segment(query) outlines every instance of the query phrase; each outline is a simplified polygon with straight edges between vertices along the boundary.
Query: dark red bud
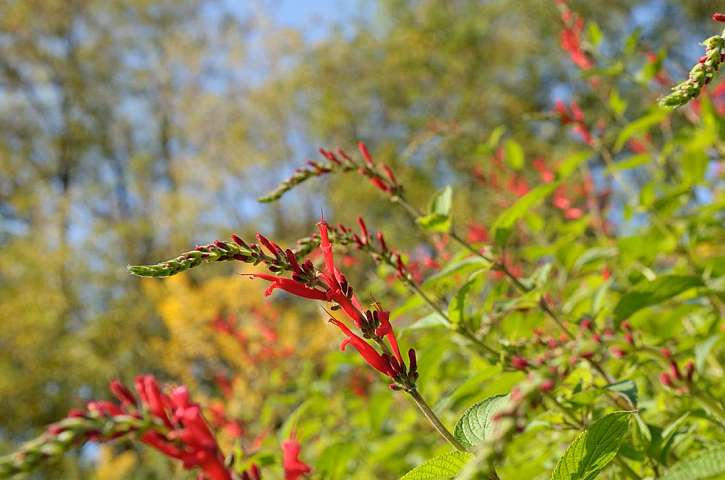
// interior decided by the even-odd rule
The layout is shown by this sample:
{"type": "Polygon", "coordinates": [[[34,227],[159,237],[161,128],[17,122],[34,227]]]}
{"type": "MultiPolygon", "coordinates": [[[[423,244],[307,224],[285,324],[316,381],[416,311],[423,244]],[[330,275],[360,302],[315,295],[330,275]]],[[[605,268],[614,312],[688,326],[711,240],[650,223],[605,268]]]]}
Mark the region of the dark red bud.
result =
{"type": "Polygon", "coordinates": [[[377,232],[376,236],[381,246],[381,249],[384,251],[382,252],[387,252],[387,246],[383,235],[382,232],[377,232]]]}
{"type": "Polygon", "coordinates": [[[714,21],[719,22],[725,22],[725,13],[723,13],[715,12],[717,13],[713,13],[712,18],[714,21]]]}
{"type": "Polygon", "coordinates": [[[680,370],[678,365],[675,360],[671,360],[670,363],[670,375],[671,375],[673,379],[681,380],[683,378],[680,370]]]}
{"type": "Polygon", "coordinates": [[[668,372],[663,372],[659,375],[660,383],[666,387],[672,388],[673,386],[673,380],[668,372]]]}
{"type": "Polygon", "coordinates": [[[691,382],[695,371],[695,365],[693,361],[689,360],[685,365],[685,374],[688,382],[691,382]]]}
{"type": "Polygon", "coordinates": [[[413,373],[417,371],[417,359],[415,350],[412,348],[408,350],[409,364],[409,369],[411,373],[413,373]]]}
{"type": "Polygon", "coordinates": [[[545,379],[541,384],[539,389],[543,392],[550,392],[554,387],[554,381],[550,379],[545,379]]]}
{"type": "Polygon", "coordinates": [[[512,367],[518,370],[524,370],[529,366],[529,362],[524,358],[520,356],[516,356],[512,357],[511,362],[512,367]]]}

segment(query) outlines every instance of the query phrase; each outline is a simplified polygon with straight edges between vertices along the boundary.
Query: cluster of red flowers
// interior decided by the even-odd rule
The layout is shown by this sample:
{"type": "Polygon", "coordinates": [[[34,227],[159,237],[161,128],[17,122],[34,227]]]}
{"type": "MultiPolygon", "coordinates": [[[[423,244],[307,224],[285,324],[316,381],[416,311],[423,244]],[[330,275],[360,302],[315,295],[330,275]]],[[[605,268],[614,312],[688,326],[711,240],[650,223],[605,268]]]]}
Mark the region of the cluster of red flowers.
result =
{"type": "Polygon", "coordinates": [[[566,51],[574,64],[582,70],[590,70],[594,65],[592,60],[582,47],[581,36],[584,26],[584,20],[570,9],[565,0],[556,0],[560,11],[560,16],[563,23],[564,27],[560,34],[560,44],[562,49],[566,51]]]}
{"type": "Polygon", "coordinates": [[[681,370],[671,351],[667,348],[663,348],[659,351],[665,359],[669,362],[669,366],[668,370],[661,372],[659,378],[663,386],[670,388],[682,394],[688,392],[692,384],[695,371],[695,365],[692,360],[688,360],[684,366],[684,371],[681,370]]]}
{"type": "MultiPolygon", "coordinates": [[[[110,390],[118,401],[92,401],[88,403],[85,411],[75,409],[68,413],[68,418],[48,427],[48,446],[57,437],[63,445],[70,438],[78,442],[89,441],[109,441],[134,432],[141,441],[171,458],[181,461],[185,469],[199,468],[199,480],[231,480],[236,477],[232,474],[233,470],[225,464],[225,459],[210,428],[203,415],[201,406],[191,401],[188,389],[184,385],[164,391],[152,375],[143,375],[135,379],[135,393],[117,380],[110,382],[110,390]],[[100,420],[111,422],[101,426],[100,420]]],[[[311,472],[311,468],[299,459],[301,446],[294,435],[282,444],[285,480],[296,480],[311,472]]],[[[258,466],[253,464],[241,474],[241,480],[261,480],[261,473],[258,466]]]]}
{"type": "Polygon", "coordinates": [[[557,100],[555,107],[555,111],[562,125],[572,125],[572,130],[588,145],[593,145],[593,137],[590,129],[587,125],[584,118],[583,112],[575,101],[572,101],[568,108],[562,100],[557,100]]]}
{"type": "Polygon", "coordinates": [[[631,352],[635,344],[633,330],[629,322],[625,321],[620,325],[621,331],[618,335],[613,328],[608,327],[598,330],[590,318],[583,318],[579,324],[579,331],[575,338],[571,338],[563,333],[557,338],[546,335],[541,329],[535,329],[532,340],[524,345],[532,350],[527,359],[522,350],[511,356],[509,363],[514,370],[528,371],[533,368],[552,367],[551,362],[569,354],[568,364],[572,366],[581,360],[602,360],[605,355],[620,358],[631,352]]]}
{"type": "MultiPolygon", "coordinates": [[[[385,193],[394,193],[400,190],[401,187],[396,178],[392,170],[387,164],[381,163],[379,167],[374,161],[367,147],[363,142],[358,142],[358,148],[364,160],[364,165],[359,165],[343,149],[337,149],[336,153],[320,147],[319,151],[330,163],[340,167],[346,167],[349,165],[356,167],[357,171],[364,176],[378,189],[385,193]]],[[[316,168],[325,168],[320,166],[316,163],[316,168]]],[[[326,171],[320,173],[328,173],[330,169],[326,171]]]]}
{"type": "MultiPolygon", "coordinates": [[[[417,372],[416,360],[414,349],[409,351],[409,369],[401,354],[389,317],[391,313],[382,309],[378,304],[374,310],[365,310],[342,273],[336,268],[328,231],[329,225],[323,220],[318,225],[320,237],[320,246],[325,266],[324,271],[319,271],[308,261],[300,265],[290,251],[288,257],[292,270],[291,278],[263,273],[251,274],[253,278],[258,278],[271,282],[264,294],[269,295],[276,289],[281,289],[298,297],[333,303],[333,310],[340,309],[362,333],[363,337],[356,334],[346,325],[336,318],[330,318],[330,322],[338,327],[347,337],[340,346],[343,350],[348,344],[356,349],[367,363],[380,372],[388,376],[404,389],[414,389],[417,372]],[[370,339],[379,345],[384,352],[380,352],[365,339],[370,339]]],[[[263,244],[272,254],[280,255],[283,249],[267,239],[263,244]]],[[[360,242],[369,241],[367,230],[362,222],[362,236],[357,236],[360,242]]],[[[378,237],[378,241],[383,241],[383,248],[387,250],[382,237],[378,237]]]]}
{"type": "MultiPolygon", "coordinates": [[[[208,425],[202,415],[201,407],[191,401],[186,387],[177,387],[167,392],[163,392],[154,377],[150,375],[136,377],[135,386],[137,396],[118,380],[111,381],[110,390],[120,403],[101,401],[92,401],[87,406],[88,414],[105,417],[129,417],[137,419],[146,418],[152,426],[141,433],[140,440],[168,456],[182,461],[185,469],[199,468],[204,478],[212,480],[231,480],[231,476],[224,464],[224,458],[208,425]]],[[[90,432],[88,440],[98,439],[111,440],[100,436],[102,432],[90,432]]],[[[87,413],[73,410],[68,416],[75,417],[83,417],[87,413]]],[[[61,432],[51,431],[56,434],[61,432]]]]}

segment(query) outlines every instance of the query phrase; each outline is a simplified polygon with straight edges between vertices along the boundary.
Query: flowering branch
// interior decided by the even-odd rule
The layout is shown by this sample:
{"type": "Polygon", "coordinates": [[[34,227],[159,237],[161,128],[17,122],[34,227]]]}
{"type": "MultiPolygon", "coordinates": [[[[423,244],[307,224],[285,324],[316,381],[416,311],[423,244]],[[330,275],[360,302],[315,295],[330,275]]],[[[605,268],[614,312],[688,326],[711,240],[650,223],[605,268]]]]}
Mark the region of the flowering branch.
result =
{"type": "Polygon", "coordinates": [[[376,164],[364,144],[360,142],[358,146],[364,161],[355,159],[339,148],[336,153],[322,148],[318,151],[325,157],[326,162],[307,161],[307,168],[300,168],[296,170],[293,176],[283,181],[271,192],[259,198],[258,202],[269,203],[280,199],[284,194],[298,185],[312,178],[323,176],[333,172],[342,173],[356,171],[366,177],[377,188],[385,192],[399,192],[402,188],[398,183],[391,169],[385,164],[376,164]]]}
{"type": "MultiPolygon", "coordinates": [[[[720,35],[716,35],[709,38],[702,43],[705,47],[705,54],[700,58],[698,63],[690,70],[688,79],[674,86],[671,93],[659,101],[660,105],[671,108],[676,108],[686,104],[691,100],[697,97],[704,86],[710,83],[719,69],[721,64],[725,58],[725,29],[720,35]]],[[[716,13],[711,17],[717,22],[725,22],[725,13],[716,13]]]]}
{"type": "Polygon", "coordinates": [[[208,425],[202,416],[200,405],[191,402],[187,387],[177,387],[167,393],[162,392],[155,378],[150,375],[136,377],[135,387],[138,397],[117,380],[112,381],[109,388],[119,403],[107,401],[92,401],[87,406],[86,411],[74,410],[64,419],[50,426],[46,433],[24,445],[19,452],[0,459],[0,475],[10,475],[30,471],[48,458],[62,455],[71,447],[81,445],[87,441],[107,442],[130,434],[169,457],[182,461],[185,469],[199,468],[202,472],[199,478],[210,480],[231,480],[232,476],[225,466],[224,458],[208,425]]]}

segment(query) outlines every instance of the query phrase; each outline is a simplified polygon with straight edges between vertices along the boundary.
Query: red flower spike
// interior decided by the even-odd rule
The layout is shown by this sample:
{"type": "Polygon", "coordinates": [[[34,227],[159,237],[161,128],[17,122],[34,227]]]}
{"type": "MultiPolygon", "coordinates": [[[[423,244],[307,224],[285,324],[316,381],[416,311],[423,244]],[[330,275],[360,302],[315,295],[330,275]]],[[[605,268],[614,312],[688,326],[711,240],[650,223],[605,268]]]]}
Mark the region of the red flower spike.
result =
{"type": "Polygon", "coordinates": [[[362,338],[353,333],[348,327],[338,320],[330,318],[329,322],[337,326],[348,337],[341,343],[340,347],[343,352],[348,344],[356,348],[365,361],[374,368],[384,374],[393,377],[394,374],[384,356],[379,353],[362,338]]]}
{"type": "Polygon", "coordinates": [[[312,471],[311,467],[300,460],[299,456],[301,450],[301,446],[294,433],[292,433],[289,439],[282,444],[283,454],[283,465],[285,476],[285,480],[296,480],[312,471]]]}
{"type": "Polygon", "coordinates": [[[720,22],[725,23],[725,13],[721,13],[717,12],[712,14],[712,19],[717,22],[720,22]]]}

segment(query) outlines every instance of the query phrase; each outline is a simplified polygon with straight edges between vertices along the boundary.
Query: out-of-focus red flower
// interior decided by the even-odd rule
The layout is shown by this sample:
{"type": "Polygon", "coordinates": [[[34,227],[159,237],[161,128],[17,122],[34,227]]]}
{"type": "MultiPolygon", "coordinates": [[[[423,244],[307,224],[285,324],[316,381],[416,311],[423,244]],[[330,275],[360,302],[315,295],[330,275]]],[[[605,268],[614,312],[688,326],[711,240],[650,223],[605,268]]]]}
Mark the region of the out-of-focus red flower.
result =
{"type": "Polygon", "coordinates": [[[557,3],[560,10],[561,19],[564,25],[560,35],[560,44],[562,49],[566,51],[574,64],[582,70],[590,70],[594,65],[592,60],[582,47],[581,36],[584,26],[584,20],[571,10],[564,1],[558,0],[557,3]]]}
{"type": "Polygon", "coordinates": [[[561,100],[557,100],[555,107],[555,113],[557,114],[562,125],[572,124],[572,130],[579,135],[586,144],[591,145],[593,144],[593,137],[590,129],[586,124],[583,112],[575,101],[571,102],[568,108],[561,100]]]}
{"type": "Polygon", "coordinates": [[[553,171],[547,166],[545,160],[540,157],[533,160],[532,165],[533,167],[539,174],[540,179],[545,183],[550,183],[555,179],[555,175],[553,171]]]}
{"type": "Polygon", "coordinates": [[[523,177],[514,176],[510,178],[507,185],[509,190],[514,193],[517,197],[521,197],[528,193],[529,189],[529,185],[523,177]]]}
{"type": "Polygon", "coordinates": [[[282,443],[283,455],[283,465],[285,476],[285,480],[298,480],[299,478],[308,474],[312,471],[311,467],[300,460],[301,446],[294,433],[292,433],[289,439],[282,443]]]}

